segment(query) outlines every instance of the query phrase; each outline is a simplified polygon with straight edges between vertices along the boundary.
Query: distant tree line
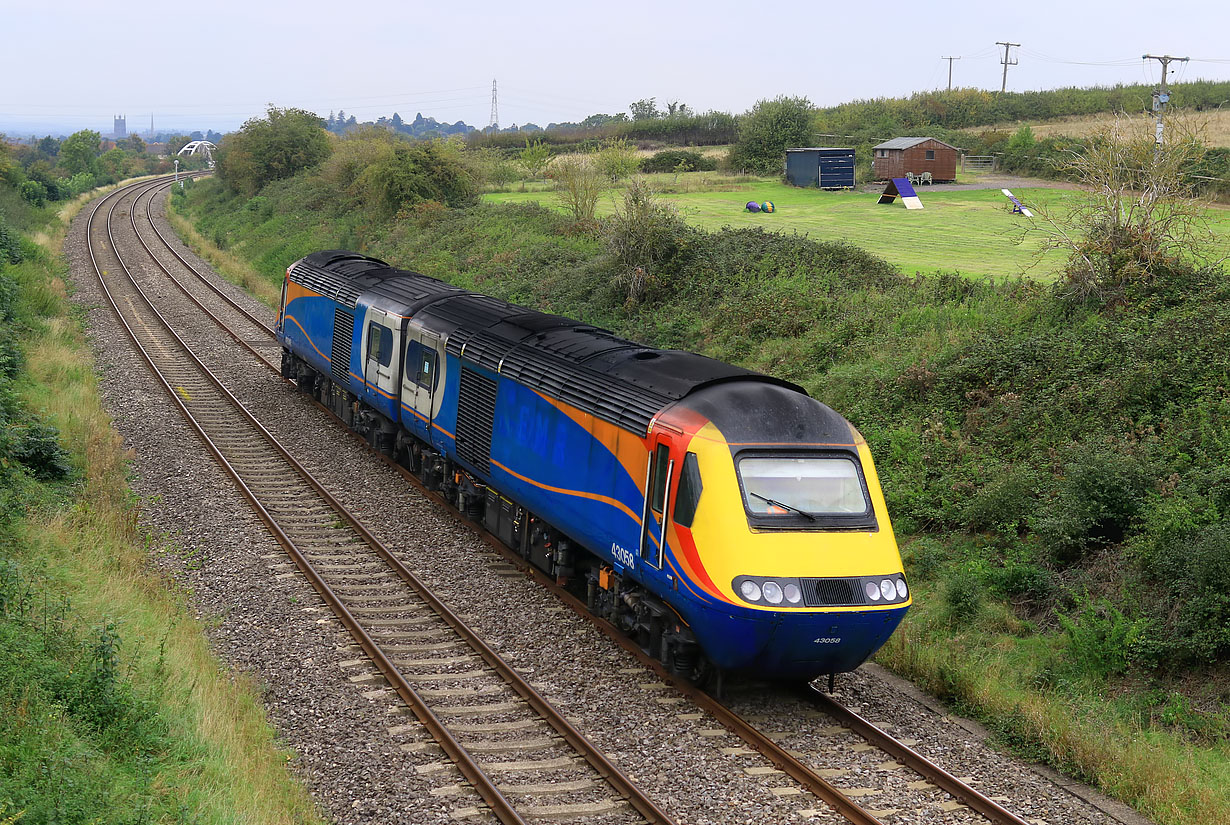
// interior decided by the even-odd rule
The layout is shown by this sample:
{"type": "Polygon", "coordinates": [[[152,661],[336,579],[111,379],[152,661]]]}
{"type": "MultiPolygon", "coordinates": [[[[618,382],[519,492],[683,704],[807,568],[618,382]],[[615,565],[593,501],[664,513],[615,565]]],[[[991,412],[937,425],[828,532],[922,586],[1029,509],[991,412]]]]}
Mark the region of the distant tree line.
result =
{"type": "MultiPolygon", "coordinates": [[[[61,140],[48,136],[29,143],[7,144],[0,135],[0,177],[32,205],[42,207],[48,203],[70,199],[97,186],[109,184],[131,177],[172,171],[174,163],[166,157],[152,154],[143,138],[135,134],[116,141],[104,141],[98,131],[81,130],[61,140]]],[[[181,168],[192,168],[205,162],[201,157],[181,160],[181,168]]]]}

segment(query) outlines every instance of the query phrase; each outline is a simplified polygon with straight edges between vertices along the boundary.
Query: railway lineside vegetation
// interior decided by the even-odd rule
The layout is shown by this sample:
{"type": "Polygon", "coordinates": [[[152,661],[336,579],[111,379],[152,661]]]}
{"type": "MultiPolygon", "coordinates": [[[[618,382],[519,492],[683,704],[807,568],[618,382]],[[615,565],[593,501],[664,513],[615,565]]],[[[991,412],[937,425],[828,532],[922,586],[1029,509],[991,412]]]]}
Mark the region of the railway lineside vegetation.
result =
{"type": "MultiPolygon", "coordinates": [[[[93,360],[83,335],[81,313],[69,305],[61,249],[68,221],[89,196],[74,200],[60,212],[33,204],[8,181],[0,181],[0,822],[81,824],[258,822],[270,825],[319,821],[309,796],[286,773],[291,754],[277,748],[261,707],[258,687],[220,667],[187,604],[187,595],[151,570],[149,552],[189,552],[168,538],[149,534],[138,526],[138,506],[127,486],[128,457],[99,400],[93,360]]],[[[13,160],[0,145],[0,164],[13,160]]]]}
{"type": "MultiPolygon", "coordinates": [[[[879,659],[984,719],[1013,747],[1084,777],[1165,824],[1230,820],[1230,513],[1230,282],[1219,262],[1176,251],[1174,229],[1163,217],[1187,202],[1174,168],[1152,166],[1151,137],[1107,137],[1167,187],[1144,224],[1129,219],[1138,178],[1109,175],[1076,214],[1052,216],[1073,242],[1053,282],[1024,278],[981,280],[946,273],[908,276],[857,247],[750,229],[697,230],[635,180],[612,217],[490,202],[456,209],[418,193],[395,212],[353,208],[353,194],[330,164],[270,183],[254,198],[237,193],[226,178],[194,182],[171,202],[236,269],[246,262],[274,295],[287,263],[319,248],[352,248],[504,299],[577,318],[659,346],[688,349],[794,380],[854,421],[872,445],[914,587],[916,607],[879,659]]],[[[360,157],[365,137],[335,144],[333,156],[360,157]]],[[[469,164],[473,148],[440,147],[441,156],[469,164]]],[[[1125,164],[1090,154],[1087,162],[1114,172],[1125,164]]]]}

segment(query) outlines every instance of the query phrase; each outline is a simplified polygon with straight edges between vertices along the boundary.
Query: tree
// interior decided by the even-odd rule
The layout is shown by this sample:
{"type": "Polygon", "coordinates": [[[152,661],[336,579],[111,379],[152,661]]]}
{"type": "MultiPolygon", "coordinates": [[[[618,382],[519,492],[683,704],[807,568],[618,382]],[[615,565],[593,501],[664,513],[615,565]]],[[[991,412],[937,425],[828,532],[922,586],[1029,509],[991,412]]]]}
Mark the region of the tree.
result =
{"type": "Polygon", "coordinates": [[[81,130],[67,137],[60,146],[58,158],[58,166],[70,175],[80,172],[88,172],[96,175],[98,170],[97,161],[101,146],[101,137],[98,132],[89,130],[81,130]]]}
{"type": "Polygon", "coordinates": [[[815,111],[807,97],[780,97],[759,101],[739,122],[737,139],[730,156],[733,167],[762,175],[781,174],[787,147],[809,146],[814,129],[813,122],[815,111]]]}
{"type": "Polygon", "coordinates": [[[661,113],[656,106],[656,98],[642,99],[632,103],[629,107],[633,121],[651,120],[661,117],[661,113]]]}
{"type": "Polygon", "coordinates": [[[45,155],[49,157],[57,157],[60,147],[60,142],[49,135],[41,139],[38,143],[38,150],[45,155]]]}
{"type": "Polygon", "coordinates": [[[250,197],[271,181],[289,177],[305,169],[317,166],[329,156],[331,147],[320,117],[311,112],[293,108],[281,109],[270,106],[266,118],[253,118],[246,122],[240,131],[226,137],[217,156],[217,174],[232,190],[250,197]]]}
{"type": "Polygon", "coordinates": [[[595,155],[595,162],[598,169],[614,183],[623,178],[629,177],[639,169],[640,161],[635,150],[625,137],[606,140],[595,155]]]}
{"type": "Polygon", "coordinates": [[[118,181],[124,177],[128,155],[121,149],[117,147],[103,154],[98,160],[98,165],[103,175],[113,181],[118,181]]]}
{"type": "Polygon", "coordinates": [[[403,121],[399,114],[395,112],[390,120],[392,127],[395,131],[401,131],[404,125],[403,121]]]}
{"type": "Polygon", "coordinates": [[[536,179],[542,175],[550,162],[552,157],[550,148],[542,140],[536,140],[532,142],[527,136],[525,148],[520,152],[519,159],[520,164],[525,170],[530,179],[536,179]]]}
{"type": "Polygon", "coordinates": [[[168,156],[174,156],[186,145],[192,141],[189,135],[174,135],[167,138],[164,145],[168,156]]]}
{"type": "Polygon", "coordinates": [[[684,103],[677,101],[671,101],[667,103],[666,118],[685,117],[690,117],[693,113],[691,109],[684,103]]]}

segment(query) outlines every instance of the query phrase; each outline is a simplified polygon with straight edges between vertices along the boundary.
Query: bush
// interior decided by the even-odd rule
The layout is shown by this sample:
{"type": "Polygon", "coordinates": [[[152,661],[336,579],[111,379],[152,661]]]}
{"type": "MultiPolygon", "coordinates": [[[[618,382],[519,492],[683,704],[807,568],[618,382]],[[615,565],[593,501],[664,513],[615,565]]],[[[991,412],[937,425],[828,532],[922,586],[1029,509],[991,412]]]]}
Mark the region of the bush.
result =
{"type": "Polygon", "coordinates": [[[605,142],[594,157],[594,165],[613,183],[630,176],[637,171],[640,163],[635,150],[626,139],[616,138],[605,142]]]}
{"type": "Polygon", "coordinates": [[[617,207],[614,214],[603,223],[603,234],[610,249],[624,267],[617,280],[626,289],[628,304],[637,304],[645,298],[655,280],[659,277],[659,269],[679,252],[688,229],[673,205],[657,198],[648,183],[641,179],[634,179],[625,192],[622,209],[617,207]]]}
{"type": "Polygon", "coordinates": [[[45,206],[48,193],[46,188],[41,182],[34,180],[26,180],[21,185],[19,189],[21,195],[28,202],[37,207],[41,207],[45,206]]]}
{"type": "Polygon", "coordinates": [[[783,173],[786,148],[811,145],[815,129],[813,122],[815,111],[807,98],[794,98],[782,96],[771,100],[761,100],[740,120],[737,141],[732,149],[730,159],[732,167],[761,175],[775,175],[783,173]]]}
{"type": "Polygon", "coordinates": [[[17,427],[13,441],[12,452],[13,457],[27,467],[36,478],[42,481],[60,480],[69,476],[72,470],[68,454],[59,443],[59,432],[56,427],[38,420],[34,420],[22,426],[17,427]]]}
{"type": "Polygon", "coordinates": [[[681,149],[671,149],[658,152],[652,156],[641,161],[641,171],[648,173],[661,173],[703,171],[712,171],[717,169],[717,163],[716,159],[705,156],[696,151],[681,149]]]}
{"type": "Polygon", "coordinates": [[[23,260],[23,255],[18,234],[9,228],[1,214],[0,217],[0,264],[6,263],[17,264],[23,260]]]}
{"type": "Polygon", "coordinates": [[[1129,665],[1130,650],[1144,627],[1144,622],[1131,620],[1113,604],[1104,599],[1095,601],[1086,596],[1078,603],[1079,611],[1074,617],[1059,613],[1058,620],[1068,640],[1068,666],[1081,674],[1089,674],[1102,678],[1125,673],[1129,665]]]}
{"type": "Polygon", "coordinates": [[[557,196],[570,213],[577,224],[591,226],[595,223],[596,203],[604,185],[603,174],[589,158],[572,156],[560,159],[552,167],[557,196]]]}
{"type": "Polygon", "coordinates": [[[1065,465],[1053,497],[1037,520],[1036,529],[1040,538],[1058,562],[1068,564],[1078,560],[1093,549],[1122,541],[1141,509],[1150,479],[1149,464],[1143,457],[1094,446],[1084,446],[1074,451],[1074,456],[1065,465]]]}
{"type": "Polygon", "coordinates": [[[946,584],[943,594],[945,609],[950,622],[957,624],[969,624],[981,613],[983,597],[983,584],[975,574],[967,571],[961,571],[952,577],[946,584]]]}

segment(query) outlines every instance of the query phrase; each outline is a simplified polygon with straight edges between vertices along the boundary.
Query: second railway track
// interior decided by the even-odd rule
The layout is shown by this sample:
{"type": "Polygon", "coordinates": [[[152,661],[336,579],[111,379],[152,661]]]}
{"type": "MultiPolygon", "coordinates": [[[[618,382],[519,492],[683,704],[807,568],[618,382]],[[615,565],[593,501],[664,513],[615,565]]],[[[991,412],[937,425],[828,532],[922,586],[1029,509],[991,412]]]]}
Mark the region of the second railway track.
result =
{"type": "MultiPolygon", "coordinates": [[[[521,813],[511,812],[505,821],[521,821],[514,817],[571,817],[586,821],[661,821],[651,802],[624,804],[636,794],[602,778],[620,774],[601,760],[588,776],[575,772],[577,757],[565,755],[570,726],[514,717],[514,704],[535,704],[507,680],[491,682],[491,656],[458,653],[464,644],[455,638],[457,620],[433,619],[427,608],[430,598],[406,583],[414,577],[392,556],[378,561],[381,552],[353,518],[343,514],[318,483],[313,494],[322,504],[286,487],[288,475],[305,475],[298,470],[269,473],[268,468],[281,460],[258,423],[266,446],[225,432],[233,428],[224,415],[202,414],[201,434],[208,439],[208,426],[220,431],[214,454],[235,456],[233,475],[251,497],[262,518],[310,579],[311,561],[320,569],[315,587],[330,604],[350,601],[357,647],[375,664],[375,672],[357,679],[397,686],[398,667],[418,676],[419,696],[441,710],[458,737],[472,746],[469,756],[446,748],[472,786],[479,786],[466,762],[496,765],[496,794],[520,799],[521,813]],[[498,779],[521,778],[519,794],[511,782],[498,779]],[[553,770],[563,774],[530,774],[553,770]]],[[[165,184],[140,186],[128,211],[131,229],[159,270],[219,326],[276,374],[276,346],[269,327],[233,300],[171,247],[152,220],[153,197],[165,184]],[[227,305],[209,309],[193,284],[203,284],[227,305]],[[187,272],[180,278],[170,272],[178,264],[187,272]],[[138,228],[138,213],[149,221],[138,228]],[[167,260],[163,247],[178,261],[167,260]]],[[[850,821],[870,824],[879,821],[818,774],[836,774],[808,764],[801,753],[791,753],[719,704],[684,685],[676,686],[767,760],[850,821]]],[[[114,306],[127,308],[135,321],[134,342],[148,335],[150,365],[160,359],[172,364],[167,386],[179,408],[238,405],[220,385],[197,370],[175,371],[188,346],[156,339],[154,332],[166,326],[151,305],[139,312],[142,300],[135,282],[114,306]]],[[[873,727],[858,727],[860,721],[848,718],[840,723],[923,777],[923,783],[952,796],[992,822],[1020,825],[1023,821],[873,727]]],[[[122,288],[122,280],[99,269],[100,284],[122,288]]],[[[826,718],[840,720],[845,709],[835,703],[822,709],[826,718]]],[[[404,725],[392,730],[410,737],[416,726],[404,725]]],[[[106,249],[116,247],[108,219],[106,249]]],[[[415,714],[427,721],[432,715],[418,708],[415,714]]],[[[496,811],[504,802],[485,800],[496,811]]],[[[803,815],[820,815],[820,811],[802,810],[803,815]]]]}
{"type": "Polygon", "coordinates": [[[511,667],[475,635],[303,468],[198,359],[143,293],[117,246],[111,224],[117,204],[163,185],[155,182],[118,191],[95,206],[87,227],[94,270],[110,305],[158,381],[279,542],[378,669],[380,676],[407,704],[497,818],[506,824],[547,817],[555,820],[672,823],[668,818],[511,667]],[[105,205],[104,221],[94,223],[105,205]]]}

